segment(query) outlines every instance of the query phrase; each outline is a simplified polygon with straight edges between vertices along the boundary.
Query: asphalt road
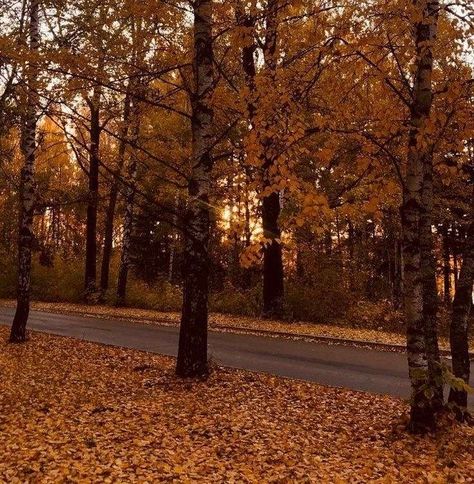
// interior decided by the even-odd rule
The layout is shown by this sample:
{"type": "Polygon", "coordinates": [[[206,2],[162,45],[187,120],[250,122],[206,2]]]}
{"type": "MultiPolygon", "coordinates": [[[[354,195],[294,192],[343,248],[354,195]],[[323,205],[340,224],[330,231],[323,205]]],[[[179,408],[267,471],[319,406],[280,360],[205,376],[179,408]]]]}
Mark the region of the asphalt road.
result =
{"type": "MultiPolygon", "coordinates": [[[[226,366],[262,372],[334,386],[390,395],[405,398],[409,398],[409,387],[406,358],[404,354],[360,348],[261,336],[210,331],[209,336],[209,356],[219,364],[226,366]]],[[[178,328],[117,320],[86,317],[80,315],[62,314],[32,311],[28,325],[30,329],[59,335],[63,335],[100,343],[119,346],[172,356],[176,356],[178,337],[178,328]]],[[[0,308],[0,324],[11,324],[14,312],[14,308],[0,308]]],[[[474,376],[474,365],[471,361],[471,372],[474,376]]]]}

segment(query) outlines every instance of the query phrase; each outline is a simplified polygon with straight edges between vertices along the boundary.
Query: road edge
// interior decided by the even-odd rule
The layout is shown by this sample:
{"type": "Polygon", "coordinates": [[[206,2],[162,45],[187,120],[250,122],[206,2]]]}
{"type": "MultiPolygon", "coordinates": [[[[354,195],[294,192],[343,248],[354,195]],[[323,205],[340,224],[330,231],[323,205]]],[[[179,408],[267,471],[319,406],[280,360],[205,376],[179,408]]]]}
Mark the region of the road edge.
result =
{"type": "MultiPolygon", "coordinates": [[[[229,332],[237,334],[249,334],[259,336],[290,339],[321,343],[332,345],[350,346],[364,348],[368,348],[380,351],[405,353],[406,349],[405,345],[393,343],[386,343],[367,340],[308,334],[306,333],[293,333],[282,331],[239,327],[230,325],[220,325],[216,326],[210,323],[209,330],[216,332],[229,332]]],[[[141,317],[127,318],[96,313],[71,309],[63,309],[60,313],[50,309],[32,307],[32,310],[45,313],[79,315],[84,317],[123,321],[134,322],[139,322],[151,324],[160,324],[164,326],[178,326],[179,324],[168,319],[162,318],[153,318],[141,317]]],[[[444,357],[450,357],[450,351],[446,349],[441,349],[440,354],[444,357]]],[[[474,352],[469,351],[469,360],[474,361],[474,352]]],[[[4,307],[13,307],[8,305],[1,305],[4,307]]]]}

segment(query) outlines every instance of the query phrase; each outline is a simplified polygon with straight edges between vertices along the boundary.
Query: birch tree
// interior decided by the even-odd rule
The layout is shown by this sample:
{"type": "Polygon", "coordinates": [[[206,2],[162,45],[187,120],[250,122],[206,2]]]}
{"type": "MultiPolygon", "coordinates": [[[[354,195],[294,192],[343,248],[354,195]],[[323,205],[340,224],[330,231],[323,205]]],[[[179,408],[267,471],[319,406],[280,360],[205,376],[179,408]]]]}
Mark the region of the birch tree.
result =
{"type": "Polygon", "coordinates": [[[14,319],[12,324],[10,338],[10,342],[22,342],[26,340],[26,327],[29,314],[30,302],[32,246],[34,237],[33,228],[33,220],[35,205],[35,165],[36,143],[36,131],[38,115],[38,79],[39,71],[35,57],[40,47],[39,0],[31,0],[29,6],[29,48],[31,56],[25,72],[27,92],[27,103],[23,130],[22,149],[24,157],[24,163],[21,174],[19,220],[17,304],[14,319]]]}
{"type": "Polygon", "coordinates": [[[193,3],[194,25],[193,61],[194,91],[191,96],[192,163],[190,178],[188,182],[188,204],[185,216],[184,231],[184,274],[183,301],[176,372],[180,377],[190,377],[203,376],[208,373],[207,346],[209,271],[209,239],[211,208],[210,204],[212,159],[211,153],[213,136],[213,119],[212,94],[214,89],[213,68],[213,49],[212,28],[213,0],[197,0],[193,3]]]}
{"type": "Polygon", "coordinates": [[[127,144],[127,138],[129,130],[131,97],[129,91],[128,87],[124,100],[121,135],[117,156],[117,177],[114,178],[110,189],[108,203],[105,216],[103,251],[101,266],[101,273],[100,286],[103,297],[109,286],[110,261],[112,253],[115,214],[120,185],[120,177],[122,173],[125,160],[125,155],[127,144]]]}
{"type": "Polygon", "coordinates": [[[432,49],[436,36],[438,17],[438,1],[415,0],[412,16],[416,19],[414,31],[414,40],[416,53],[415,66],[415,77],[410,116],[410,125],[407,164],[403,190],[403,204],[401,209],[405,267],[404,306],[407,329],[407,349],[409,372],[412,390],[410,421],[410,429],[414,432],[424,432],[435,427],[435,411],[432,399],[433,393],[430,369],[427,353],[427,345],[434,343],[431,341],[433,328],[426,328],[425,309],[425,280],[422,273],[424,252],[422,245],[426,248],[426,226],[423,232],[423,224],[431,220],[430,205],[426,199],[429,195],[426,191],[426,179],[431,161],[429,144],[427,138],[427,126],[433,101],[432,84],[433,58],[432,49]]]}
{"type": "MultiPolygon", "coordinates": [[[[116,304],[120,306],[125,304],[127,281],[129,271],[131,263],[131,246],[134,217],[134,210],[136,190],[137,166],[138,162],[137,157],[137,153],[131,152],[127,176],[127,185],[125,188],[125,209],[123,225],[123,232],[121,254],[117,286],[117,293],[116,304]]],[[[131,140],[136,143],[139,135],[140,125],[140,120],[139,103],[136,99],[132,109],[133,125],[131,136],[131,140]]]]}
{"type": "MultiPolygon", "coordinates": [[[[450,340],[452,360],[452,367],[455,377],[460,378],[465,384],[469,384],[470,374],[469,340],[468,336],[469,330],[469,320],[472,304],[472,296],[474,277],[474,189],[472,193],[470,216],[470,222],[464,244],[462,255],[463,259],[452,307],[452,316],[450,328],[450,340]]],[[[458,419],[462,421],[469,416],[467,409],[467,393],[466,388],[451,388],[448,401],[451,406],[453,406],[458,419]]]]}

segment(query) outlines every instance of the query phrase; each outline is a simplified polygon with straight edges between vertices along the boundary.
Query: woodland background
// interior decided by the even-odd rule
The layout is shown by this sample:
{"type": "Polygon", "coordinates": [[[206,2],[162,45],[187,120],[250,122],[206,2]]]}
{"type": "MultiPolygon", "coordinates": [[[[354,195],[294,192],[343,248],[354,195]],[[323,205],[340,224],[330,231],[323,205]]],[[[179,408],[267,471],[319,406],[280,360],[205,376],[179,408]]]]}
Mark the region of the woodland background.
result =
{"type": "MultiPolygon", "coordinates": [[[[365,4],[296,1],[279,5],[277,88],[268,88],[268,72],[264,57],[266,7],[249,2],[244,12],[239,4],[216,2],[215,38],[216,88],[213,97],[216,130],[221,137],[214,151],[211,247],[211,309],[258,316],[262,310],[260,254],[264,240],[261,219],[262,183],[253,136],[248,133],[249,100],[259,108],[256,115],[279,152],[272,184],[277,186],[282,209],[278,223],[282,233],[283,263],[286,286],[283,317],[321,322],[342,318],[359,306],[400,308],[402,287],[399,171],[403,169],[409,113],[402,100],[410,96],[411,40],[405,2],[372,2],[365,4]],[[254,53],[255,93],[248,92],[244,49],[254,53]]],[[[35,214],[33,295],[37,299],[79,301],[85,298],[84,267],[88,208],[92,202],[97,213],[95,260],[97,264],[92,297],[115,303],[130,164],[135,163],[133,227],[130,243],[131,272],[126,300],[129,305],[178,310],[181,304],[182,244],[178,219],[187,198],[185,189],[190,153],[189,104],[191,21],[185,5],[156,2],[78,2],[60,2],[42,2],[42,72],[38,82],[41,110],[37,156],[37,191],[39,199],[35,214]],[[98,166],[96,200],[90,200],[91,157],[98,166]],[[135,94],[140,84],[140,113],[130,113],[131,91],[135,94]],[[92,153],[91,138],[95,134],[97,140],[92,153]]],[[[470,140],[473,126],[469,25],[450,14],[442,17],[436,50],[435,95],[431,131],[435,164],[434,230],[439,294],[448,305],[452,299],[459,270],[471,194],[468,184],[474,149],[470,140]]],[[[26,58],[25,4],[9,1],[2,4],[2,80],[6,89],[2,98],[0,204],[1,297],[15,297],[17,201],[22,157],[20,143],[22,84],[16,76],[26,58]]]]}

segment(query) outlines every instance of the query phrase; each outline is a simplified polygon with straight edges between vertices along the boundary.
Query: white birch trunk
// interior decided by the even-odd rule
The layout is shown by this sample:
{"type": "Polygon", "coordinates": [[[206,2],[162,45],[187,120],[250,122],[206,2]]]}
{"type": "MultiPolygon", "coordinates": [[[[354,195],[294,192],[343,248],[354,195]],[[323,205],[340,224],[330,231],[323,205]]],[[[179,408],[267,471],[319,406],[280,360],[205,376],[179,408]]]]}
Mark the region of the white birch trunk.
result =
{"type": "Polygon", "coordinates": [[[424,314],[424,282],[422,266],[422,216],[431,215],[424,212],[423,197],[424,175],[426,168],[425,164],[429,153],[429,145],[425,132],[432,104],[432,80],[433,60],[432,47],[436,37],[437,18],[437,1],[415,0],[414,5],[423,19],[415,26],[414,38],[416,51],[415,68],[415,80],[411,113],[411,127],[409,138],[407,165],[404,186],[402,214],[404,268],[405,283],[404,288],[404,305],[407,330],[407,350],[409,373],[412,389],[410,429],[415,432],[423,432],[434,428],[435,422],[431,395],[426,391],[429,386],[429,370],[426,349],[426,333],[424,314]]]}
{"type": "Polygon", "coordinates": [[[179,376],[186,377],[204,376],[208,373],[207,350],[209,257],[208,248],[209,244],[211,173],[213,163],[211,153],[213,138],[213,122],[212,95],[214,87],[213,76],[212,18],[213,0],[197,0],[193,3],[194,15],[194,91],[191,96],[192,114],[191,124],[192,134],[192,164],[190,178],[188,184],[188,203],[184,231],[184,274],[183,303],[176,372],[179,376]]]}
{"type": "MultiPolygon", "coordinates": [[[[31,59],[26,69],[27,91],[27,103],[23,133],[22,148],[24,156],[24,163],[21,173],[19,220],[18,255],[18,270],[17,305],[10,336],[10,342],[22,342],[26,340],[26,325],[28,320],[30,300],[32,245],[34,237],[33,228],[33,219],[35,204],[35,171],[36,135],[38,96],[38,79],[39,71],[36,59],[31,59]]],[[[30,22],[29,27],[29,45],[32,58],[38,52],[40,44],[40,35],[38,14],[39,10],[39,0],[31,0],[29,7],[30,22]]]]}

